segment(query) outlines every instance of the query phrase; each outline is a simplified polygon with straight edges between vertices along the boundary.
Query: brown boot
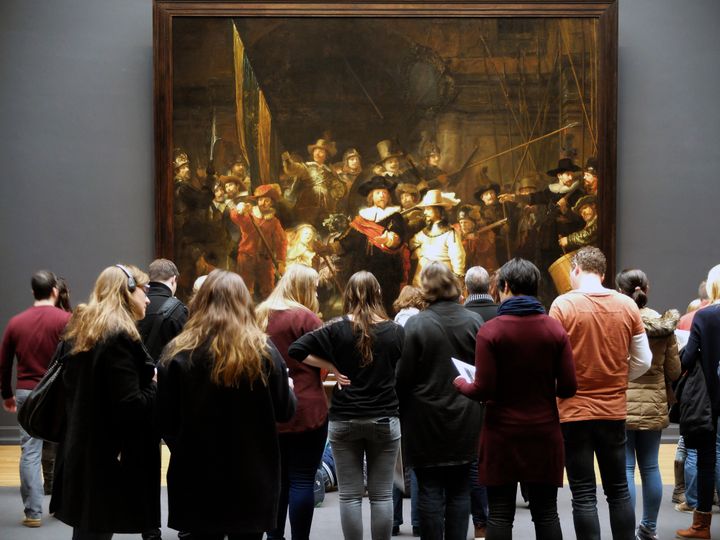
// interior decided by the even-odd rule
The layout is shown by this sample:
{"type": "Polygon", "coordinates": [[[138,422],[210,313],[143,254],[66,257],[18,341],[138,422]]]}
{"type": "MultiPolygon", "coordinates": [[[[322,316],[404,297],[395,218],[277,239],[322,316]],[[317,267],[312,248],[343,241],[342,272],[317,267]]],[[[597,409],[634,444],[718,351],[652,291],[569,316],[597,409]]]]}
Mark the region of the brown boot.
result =
{"type": "Polygon", "coordinates": [[[697,510],[693,512],[693,522],[690,528],[676,531],[676,536],[680,538],[687,538],[711,540],[710,529],[712,514],[711,512],[702,512],[697,510]]]}
{"type": "Polygon", "coordinates": [[[674,461],[674,478],[675,484],[672,496],[672,502],[676,504],[685,502],[685,489],[684,466],[684,461],[674,461]]]}

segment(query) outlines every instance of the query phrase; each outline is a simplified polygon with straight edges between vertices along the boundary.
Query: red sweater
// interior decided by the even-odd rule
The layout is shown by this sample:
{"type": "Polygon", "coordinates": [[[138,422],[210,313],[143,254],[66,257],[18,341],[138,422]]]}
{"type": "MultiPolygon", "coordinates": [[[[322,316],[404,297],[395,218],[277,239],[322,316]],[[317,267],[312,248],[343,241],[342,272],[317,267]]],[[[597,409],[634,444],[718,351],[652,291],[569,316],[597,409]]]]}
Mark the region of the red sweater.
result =
{"type": "Polygon", "coordinates": [[[326,421],[328,413],[327,403],[320,375],[320,369],[297,361],[288,355],[288,349],[293,342],[305,334],[322,326],[322,321],[309,310],[301,308],[278,311],[271,311],[268,322],[267,333],[285,361],[294,384],[294,392],[297,399],[296,413],[290,421],[278,424],[279,433],[302,432],[319,428],[326,421]]]}
{"type": "Polygon", "coordinates": [[[473,399],[486,402],[486,414],[480,437],[479,478],[481,485],[501,485],[519,481],[533,482],[561,486],[563,478],[564,452],[556,398],[572,396],[576,390],[576,382],[572,351],[568,337],[561,325],[546,315],[537,314],[525,316],[504,315],[493,318],[481,327],[476,337],[476,374],[474,383],[463,382],[456,384],[462,393],[473,399]]]}
{"type": "Polygon", "coordinates": [[[33,306],[10,319],[4,333],[0,353],[0,387],[3,400],[11,398],[14,394],[11,383],[14,358],[18,358],[17,373],[17,388],[31,390],[35,387],[47,370],[48,365],[54,353],[62,333],[72,314],[52,306],[33,306]]]}

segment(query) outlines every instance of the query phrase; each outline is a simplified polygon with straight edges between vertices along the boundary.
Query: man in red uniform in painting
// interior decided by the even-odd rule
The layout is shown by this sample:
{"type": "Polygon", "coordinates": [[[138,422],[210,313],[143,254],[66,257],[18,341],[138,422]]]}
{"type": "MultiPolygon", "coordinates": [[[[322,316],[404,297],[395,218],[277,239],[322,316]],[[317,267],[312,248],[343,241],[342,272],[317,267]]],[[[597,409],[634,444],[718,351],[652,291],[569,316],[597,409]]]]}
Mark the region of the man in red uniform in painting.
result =
{"type": "Polygon", "coordinates": [[[264,184],[255,189],[254,196],[249,198],[257,201],[257,207],[246,202],[230,212],[231,219],[241,231],[241,239],[238,245],[237,270],[244,280],[251,294],[257,290],[260,298],[266,298],[274,288],[276,269],[281,275],[284,271],[287,248],[287,239],[286,234],[275,214],[273,203],[277,201],[280,195],[280,187],[276,184],[264,184]]]}

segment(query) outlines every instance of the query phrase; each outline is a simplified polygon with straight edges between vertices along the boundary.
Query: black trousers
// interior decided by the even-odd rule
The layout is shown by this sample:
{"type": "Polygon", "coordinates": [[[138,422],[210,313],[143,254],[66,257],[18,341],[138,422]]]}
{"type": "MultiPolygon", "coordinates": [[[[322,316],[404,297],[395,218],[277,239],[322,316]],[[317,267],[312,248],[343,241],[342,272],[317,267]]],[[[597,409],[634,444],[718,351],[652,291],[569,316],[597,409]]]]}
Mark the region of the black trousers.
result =
{"type": "MultiPolygon", "coordinates": [[[[557,487],[552,485],[533,483],[524,483],[527,491],[532,519],[534,523],[537,540],[562,540],[562,534],[559,517],[557,511],[557,487]]],[[[487,486],[489,509],[489,514],[486,537],[487,540],[511,540],[516,504],[517,482],[498,486],[487,486]]]]}

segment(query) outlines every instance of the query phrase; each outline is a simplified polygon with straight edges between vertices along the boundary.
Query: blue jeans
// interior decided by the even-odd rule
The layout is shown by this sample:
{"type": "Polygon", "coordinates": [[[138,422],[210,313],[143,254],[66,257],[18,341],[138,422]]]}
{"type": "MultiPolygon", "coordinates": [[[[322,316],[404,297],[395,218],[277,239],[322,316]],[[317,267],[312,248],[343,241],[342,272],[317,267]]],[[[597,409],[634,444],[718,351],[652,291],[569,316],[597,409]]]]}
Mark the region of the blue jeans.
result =
{"type": "MultiPolygon", "coordinates": [[[[411,517],[411,527],[419,527],[419,519],[417,506],[418,492],[417,478],[412,468],[405,468],[407,473],[409,470],[410,480],[411,517]]],[[[393,489],[393,504],[394,508],[393,519],[393,526],[398,526],[403,524],[403,491],[394,486],[393,489]]]]}
{"type": "Polygon", "coordinates": [[[470,499],[472,519],[475,526],[485,527],[488,519],[488,499],[487,490],[485,486],[479,484],[478,471],[478,460],[476,459],[471,463],[470,470],[470,499]]]}
{"type": "MultiPolygon", "coordinates": [[[[562,534],[560,522],[557,510],[557,486],[535,483],[525,483],[537,540],[562,540],[562,534]]],[[[516,507],[517,482],[499,486],[488,486],[487,490],[489,505],[489,515],[486,539],[491,540],[512,540],[512,531],[516,507]]]]}
{"type": "Polygon", "coordinates": [[[363,471],[363,457],[367,462],[367,488],[370,501],[371,515],[371,536],[373,540],[389,540],[391,536],[393,513],[392,491],[394,469],[400,442],[400,423],[398,417],[381,417],[346,420],[331,420],[329,424],[329,437],[333,452],[338,480],[341,524],[345,540],[363,540],[362,499],[364,490],[363,471]]]}
{"type": "Polygon", "coordinates": [[[470,509],[470,463],[465,464],[430,467],[418,467],[414,469],[417,476],[419,489],[418,506],[420,521],[420,527],[423,540],[466,540],[468,528],[470,509]]]}
{"type": "MultiPolygon", "coordinates": [[[[25,517],[34,519],[42,517],[42,506],[44,494],[41,463],[43,440],[32,438],[23,428],[19,427],[21,439],[21,455],[19,464],[20,476],[20,489],[24,507],[25,517]]],[[[23,389],[16,389],[16,403],[19,410],[31,391],[23,389]]]]}
{"type": "Polygon", "coordinates": [[[629,491],[633,508],[635,508],[636,496],[634,476],[636,460],[639,467],[642,485],[643,505],[642,519],[640,524],[651,530],[656,530],[657,524],[657,518],[662,498],[662,481],[658,465],[658,458],[662,430],[627,430],[626,455],[626,473],[629,491]]]}
{"type": "Polygon", "coordinates": [[[697,449],[686,449],[686,456],[684,468],[685,484],[686,488],[685,492],[686,504],[693,508],[697,507],[697,449]]]}
{"type": "Polygon", "coordinates": [[[566,469],[572,496],[573,519],[576,536],[584,540],[601,540],[600,527],[597,511],[597,489],[593,457],[597,458],[604,492],[608,503],[613,540],[633,540],[635,536],[635,517],[629,494],[625,469],[625,446],[626,436],[624,420],[591,420],[585,421],[566,422],[561,424],[564,440],[566,469]]]}
{"type": "Polygon", "coordinates": [[[326,441],[328,427],[326,423],[318,429],[297,433],[281,433],[278,438],[280,446],[281,464],[281,485],[277,525],[275,529],[267,533],[267,539],[283,539],[287,514],[289,509],[292,540],[308,540],[310,533],[314,511],[314,488],[315,476],[321,460],[326,441]]]}

